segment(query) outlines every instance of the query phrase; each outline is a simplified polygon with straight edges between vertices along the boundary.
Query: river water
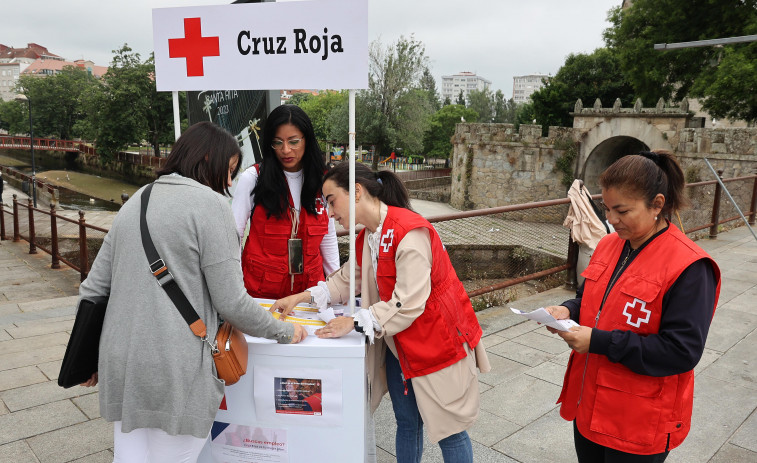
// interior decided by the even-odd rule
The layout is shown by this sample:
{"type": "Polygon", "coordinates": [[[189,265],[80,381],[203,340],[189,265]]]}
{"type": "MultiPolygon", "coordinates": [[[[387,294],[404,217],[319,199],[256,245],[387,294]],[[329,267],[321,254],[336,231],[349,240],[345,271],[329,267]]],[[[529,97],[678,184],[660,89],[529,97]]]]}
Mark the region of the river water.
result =
{"type": "MultiPolygon", "coordinates": [[[[121,186],[114,183],[112,190],[106,194],[115,201],[99,198],[94,198],[90,195],[84,194],[61,186],[57,186],[59,193],[59,207],[66,209],[78,209],[88,211],[104,210],[109,211],[116,211],[120,209],[121,203],[121,186]]],[[[8,166],[27,175],[31,175],[31,156],[30,151],[20,150],[0,150],[0,165],[8,166]]],[[[60,159],[51,158],[40,154],[35,150],[35,165],[37,177],[44,172],[52,170],[65,170],[77,172],[75,163],[60,159]]],[[[77,178],[77,185],[81,184],[84,188],[91,182],[98,178],[98,176],[81,173],[77,178]]]]}

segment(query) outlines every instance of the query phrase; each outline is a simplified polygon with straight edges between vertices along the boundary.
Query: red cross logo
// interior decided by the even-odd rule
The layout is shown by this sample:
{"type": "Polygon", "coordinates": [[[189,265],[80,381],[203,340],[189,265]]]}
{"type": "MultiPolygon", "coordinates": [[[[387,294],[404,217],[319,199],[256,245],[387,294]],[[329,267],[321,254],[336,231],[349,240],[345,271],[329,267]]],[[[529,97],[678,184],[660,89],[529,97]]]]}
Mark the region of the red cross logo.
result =
{"type": "Polygon", "coordinates": [[[319,198],[317,198],[315,202],[315,210],[318,215],[320,215],[324,213],[325,209],[325,207],[323,199],[319,198]]]}
{"type": "Polygon", "coordinates": [[[380,244],[382,246],[383,250],[385,253],[389,252],[389,249],[392,245],[393,233],[393,229],[390,229],[382,236],[380,244]]]}
{"type": "Polygon", "coordinates": [[[623,313],[627,318],[627,322],[628,324],[637,328],[640,327],[641,323],[648,323],[650,319],[651,315],[651,311],[646,309],[646,302],[643,301],[637,298],[634,298],[634,302],[627,302],[624,308],[623,313]],[[631,311],[633,310],[637,312],[636,321],[632,321],[635,315],[631,311]],[[636,307],[637,303],[639,303],[640,307],[636,307]]]}
{"type": "Polygon", "coordinates": [[[177,38],[169,39],[169,58],[186,58],[187,77],[204,76],[203,61],[204,56],[220,56],[219,37],[202,37],[201,30],[201,18],[184,18],[184,24],[185,38],[177,38]]]}

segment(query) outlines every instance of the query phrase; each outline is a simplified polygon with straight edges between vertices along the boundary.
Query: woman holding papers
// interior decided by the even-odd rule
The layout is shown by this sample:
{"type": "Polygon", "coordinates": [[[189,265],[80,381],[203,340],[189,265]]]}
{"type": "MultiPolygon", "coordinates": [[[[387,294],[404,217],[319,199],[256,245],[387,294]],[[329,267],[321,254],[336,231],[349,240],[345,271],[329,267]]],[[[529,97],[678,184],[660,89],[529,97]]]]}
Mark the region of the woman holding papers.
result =
{"type": "Polygon", "coordinates": [[[701,357],[720,291],[720,272],[714,261],[671,222],[670,218],[684,203],[684,176],[679,165],[668,151],[656,151],[621,157],[599,177],[608,221],[616,230],[600,241],[583,275],[585,279],[577,298],[547,309],[557,320],[570,318],[582,325],[558,333],[572,349],[560,399],[562,418],[574,422],[574,439],[579,462],[663,462],[671,450],[683,442],[690,428],[693,399],[694,368],[701,357]]]}
{"type": "MultiPolygon", "coordinates": [[[[488,360],[480,339],[482,332],[467,295],[452,266],[438,234],[430,223],[411,210],[407,191],[397,176],[387,171],[375,173],[362,163],[355,166],[355,221],[365,226],[357,238],[356,290],[362,295],[363,308],[352,317],[337,317],[315,333],[322,338],[340,337],[354,330],[364,333],[370,340],[368,365],[372,407],[374,411],[388,388],[397,421],[396,452],[398,462],[420,462],[423,449],[423,424],[427,426],[430,441],[439,442],[445,462],[473,462],[472,447],[466,431],[478,416],[479,394],[476,367],[488,372],[488,360]]],[[[325,281],[307,290],[276,302],[272,308],[286,314],[299,302],[314,300],[322,310],[332,303],[348,303],[349,297],[349,262],[325,281]]],[[[349,165],[342,162],[326,174],[323,189],[331,215],[345,227],[349,225],[349,165]]]]}
{"type": "MultiPolygon", "coordinates": [[[[153,274],[141,240],[140,220],[142,188],[119,211],[80,290],[80,297],[109,296],[100,339],[99,369],[85,385],[94,386],[99,382],[100,413],[105,421],[114,422],[114,462],[195,462],[207,438],[224,393],[224,382],[218,379],[210,347],[194,334],[167,293],[153,274]]],[[[220,127],[209,122],[202,122],[189,127],[175,143],[164,167],[158,173],[146,212],[146,221],[157,250],[177,285],[205,324],[208,338],[214,340],[221,316],[246,333],[287,343],[297,343],[308,335],[301,326],[277,320],[244,291],[239,260],[238,241],[227,196],[241,156],[238,144],[233,136],[220,127]]],[[[174,284],[165,277],[163,285],[174,284]]]]}
{"type": "Polygon", "coordinates": [[[232,203],[237,231],[241,240],[249,220],[250,230],[242,254],[242,264],[245,286],[249,294],[255,297],[275,299],[302,291],[320,281],[339,267],[339,256],[334,224],[329,218],[320,189],[325,168],[324,156],[318,145],[310,119],[302,109],[295,105],[282,105],[273,110],[265,123],[262,149],[263,161],[245,170],[240,176],[232,203]]]}

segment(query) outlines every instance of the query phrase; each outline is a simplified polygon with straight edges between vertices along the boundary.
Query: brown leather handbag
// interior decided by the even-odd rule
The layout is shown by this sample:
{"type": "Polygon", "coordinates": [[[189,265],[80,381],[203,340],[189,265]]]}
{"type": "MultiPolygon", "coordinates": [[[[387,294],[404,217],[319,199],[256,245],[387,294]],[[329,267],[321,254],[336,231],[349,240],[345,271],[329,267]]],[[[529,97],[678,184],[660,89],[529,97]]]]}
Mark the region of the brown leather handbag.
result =
{"type": "Polygon", "coordinates": [[[194,334],[210,346],[218,377],[228,385],[234,384],[246,373],[248,356],[248,346],[243,333],[236,329],[228,322],[224,322],[219,326],[215,341],[208,340],[206,326],[180,288],[169,271],[166,265],[159,255],[152,241],[146,221],[146,212],[153,184],[149,184],[144,190],[141,197],[140,225],[142,242],[149,264],[150,270],[157,280],[159,285],[164,289],[194,334]]]}
{"type": "Polygon", "coordinates": [[[243,333],[236,329],[229,322],[224,322],[219,328],[215,339],[216,347],[212,352],[218,375],[228,385],[234,384],[246,373],[248,356],[248,345],[243,333]]]}

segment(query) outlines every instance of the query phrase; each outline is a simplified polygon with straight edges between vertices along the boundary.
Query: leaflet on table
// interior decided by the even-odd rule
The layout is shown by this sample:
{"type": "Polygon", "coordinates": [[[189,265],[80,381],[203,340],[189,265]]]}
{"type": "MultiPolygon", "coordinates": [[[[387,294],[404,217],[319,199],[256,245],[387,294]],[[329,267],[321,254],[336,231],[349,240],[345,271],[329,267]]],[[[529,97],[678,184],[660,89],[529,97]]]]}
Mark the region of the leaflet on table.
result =
{"type": "Polygon", "coordinates": [[[214,462],[223,463],[289,463],[288,452],[287,433],[285,429],[273,429],[226,423],[214,421],[211,431],[211,448],[214,462]]]}
{"type": "Polygon", "coordinates": [[[531,312],[526,312],[510,307],[511,311],[516,314],[521,315],[527,318],[561,331],[569,331],[572,326],[579,326],[576,322],[571,319],[556,320],[545,308],[540,308],[531,312]]]}

